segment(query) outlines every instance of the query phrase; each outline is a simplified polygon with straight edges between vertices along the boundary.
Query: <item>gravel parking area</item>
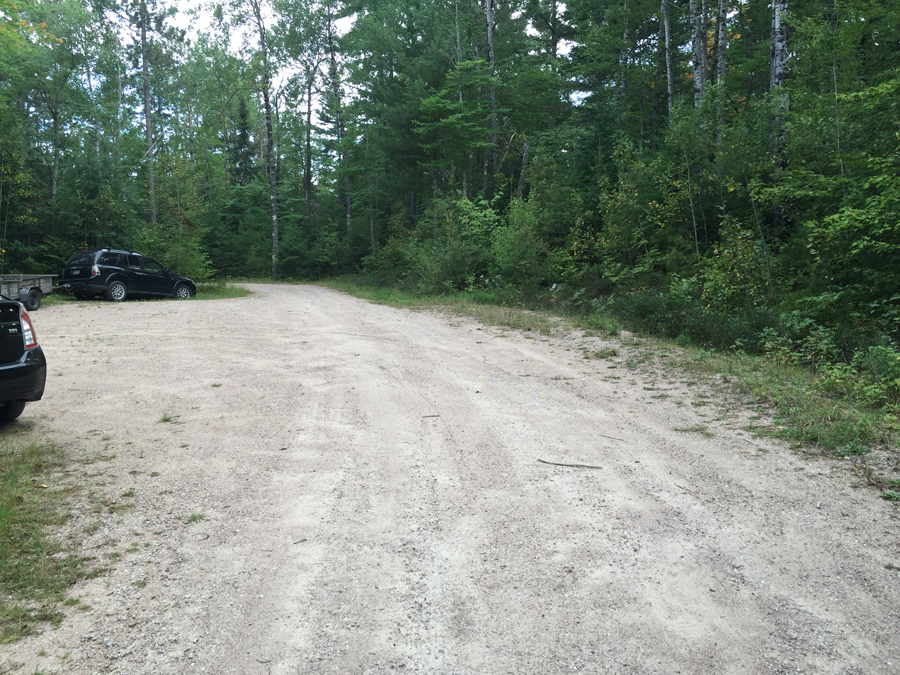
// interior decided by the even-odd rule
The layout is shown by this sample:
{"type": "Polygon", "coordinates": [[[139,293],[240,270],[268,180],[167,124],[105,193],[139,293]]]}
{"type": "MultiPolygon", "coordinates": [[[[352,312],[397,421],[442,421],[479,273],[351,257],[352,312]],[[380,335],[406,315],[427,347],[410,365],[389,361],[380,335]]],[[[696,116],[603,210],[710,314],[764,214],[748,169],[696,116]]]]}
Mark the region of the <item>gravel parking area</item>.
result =
{"type": "Polygon", "coordinates": [[[657,370],[625,367],[627,346],[578,333],[549,337],[504,330],[434,311],[412,311],[374,305],[317,286],[251,285],[252,297],[220,301],[82,302],[45,307],[32,316],[49,365],[45,400],[28,406],[20,421],[35,438],[56,442],[73,462],[65,481],[78,486],[66,535],[108,572],[70,589],[79,602],[59,627],[0,648],[0,672],[149,674],[205,673],[245,675],[420,673],[448,674],[655,673],[900,673],[900,509],[854,482],[841,460],[813,459],[743,430],[752,412],[716,393],[657,370]],[[585,359],[582,351],[617,347],[619,358],[585,359]]]}

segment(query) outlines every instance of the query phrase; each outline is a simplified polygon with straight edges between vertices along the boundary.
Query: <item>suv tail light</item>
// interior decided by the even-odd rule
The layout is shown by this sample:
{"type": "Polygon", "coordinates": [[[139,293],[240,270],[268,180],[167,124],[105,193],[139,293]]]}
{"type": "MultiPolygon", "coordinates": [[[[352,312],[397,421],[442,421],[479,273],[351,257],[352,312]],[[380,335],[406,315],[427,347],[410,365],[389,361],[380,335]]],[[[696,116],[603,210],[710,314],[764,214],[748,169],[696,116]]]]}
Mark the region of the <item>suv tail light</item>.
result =
{"type": "Polygon", "coordinates": [[[25,343],[25,349],[28,350],[37,347],[38,345],[35,332],[29,316],[24,309],[21,312],[21,322],[25,343]]]}
{"type": "Polygon", "coordinates": [[[98,276],[100,275],[100,271],[98,266],[96,265],[92,265],[91,272],[91,276],[98,276]]]}

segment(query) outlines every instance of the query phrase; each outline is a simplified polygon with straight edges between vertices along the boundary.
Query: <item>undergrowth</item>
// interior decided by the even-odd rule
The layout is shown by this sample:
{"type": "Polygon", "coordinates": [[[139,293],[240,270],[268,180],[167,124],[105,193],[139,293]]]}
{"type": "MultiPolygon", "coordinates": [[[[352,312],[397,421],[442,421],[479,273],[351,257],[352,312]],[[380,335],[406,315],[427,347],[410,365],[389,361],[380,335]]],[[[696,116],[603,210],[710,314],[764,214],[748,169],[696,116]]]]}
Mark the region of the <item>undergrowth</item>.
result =
{"type": "Polygon", "coordinates": [[[62,545],[48,536],[47,530],[66,521],[60,505],[61,494],[55,490],[48,475],[62,463],[62,452],[48,444],[26,444],[14,435],[0,439],[0,642],[7,643],[34,632],[40,623],[57,623],[64,617],[57,607],[64,599],[65,590],[83,575],[82,560],[62,550],[62,545]]]}

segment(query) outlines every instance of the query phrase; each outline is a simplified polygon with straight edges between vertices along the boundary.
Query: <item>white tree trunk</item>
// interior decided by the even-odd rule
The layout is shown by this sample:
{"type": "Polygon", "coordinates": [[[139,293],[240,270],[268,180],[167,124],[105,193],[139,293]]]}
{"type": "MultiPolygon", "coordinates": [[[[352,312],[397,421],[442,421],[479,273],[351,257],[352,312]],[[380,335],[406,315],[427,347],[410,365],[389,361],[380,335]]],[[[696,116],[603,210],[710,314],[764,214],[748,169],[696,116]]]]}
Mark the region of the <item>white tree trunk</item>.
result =
{"type": "Polygon", "coordinates": [[[787,26],[784,21],[788,6],[788,0],[773,0],[773,11],[770,62],[770,92],[775,96],[779,110],[773,120],[774,150],[777,164],[783,169],[785,160],[784,153],[786,142],[786,134],[783,127],[784,117],[788,109],[789,104],[788,95],[783,89],[788,73],[787,65],[789,44],[787,26]]]}
{"type": "Polygon", "coordinates": [[[717,82],[724,83],[726,70],[727,27],[727,15],[728,11],[727,0],[719,0],[716,24],[717,30],[717,52],[716,56],[717,62],[717,82]]]}
{"type": "Polygon", "coordinates": [[[665,50],[667,77],[667,91],[669,111],[674,107],[674,79],[673,58],[671,40],[671,26],[669,10],[669,0],[662,0],[661,5],[663,24],[663,28],[665,43],[665,50]]]}
{"type": "MultiPolygon", "coordinates": [[[[485,186],[485,198],[490,199],[492,195],[492,181],[497,169],[497,127],[496,104],[496,93],[493,81],[489,85],[488,96],[491,132],[490,131],[485,186]]],[[[493,0],[485,0],[488,60],[490,73],[493,78],[496,67],[493,42],[494,25],[493,12],[493,0]]]]}
{"type": "Polygon", "coordinates": [[[719,0],[716,22],[716,54],[717,74],[716,85],[717,107],[717,133],[716,137],[717,147],[721,146],[722,139],[725,122],[725,89],[727,34],[727,15],[728,11],[727,0],[719,0]]]}
{"type": "Polygon", "coordinates": [[[690,16],[692,43],[693,86],[695,107],[700,107],[706,84],[706,39],[705,26],[702,20],[701,12],[698,0],[690,0],[690,16]]]}
{"type": "Polygon", "coordinates": [[[142,0],[140,5],[141,27],[141,49],[143,84],[144,111],[145,117],[146,157],[148,172],[149,220],[151,227],[155,225],[157,220],[154,179],[154,164],[153,139],[150,94],[149,65],[147,51],[147,26],[149,19],[146,3],[142,0]]]}
{"type": "Polygon", "coordinates": [[[268,176],[270,199],[271,235],[272,279],[276,278],[278,274],[277,258],[278,252],[278,211],[275,160],[274,139],[272,117],[272,107],[269,94],[271,83],[266,29],[261,13],[260,0],[251,0],[251,6],[254,13],[259,34],[259,41],[263,65],[263,75],[262,90],[265,113],[265,121],[267,142],[266,163],[268,176]]]}

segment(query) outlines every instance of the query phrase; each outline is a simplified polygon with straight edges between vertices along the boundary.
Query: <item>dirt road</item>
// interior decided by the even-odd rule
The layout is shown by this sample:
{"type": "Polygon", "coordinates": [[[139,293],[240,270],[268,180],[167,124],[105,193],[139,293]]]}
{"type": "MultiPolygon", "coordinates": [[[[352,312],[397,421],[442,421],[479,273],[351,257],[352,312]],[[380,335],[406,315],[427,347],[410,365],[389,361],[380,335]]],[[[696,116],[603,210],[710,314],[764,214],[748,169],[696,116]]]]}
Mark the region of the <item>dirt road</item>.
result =
{"type": "Polygon", "coordinates": [[[71,589],[79,602],[59,628],[0,648],[0,664],[24,672],[153,674],[202,673],[249,675],[419,673],[449,674],[652,673],[899,673],[900,660],[900,509],[859,488],[840,460],[812,460],[741,430],[752,411],[722,412],[722,399],[646,366],[625,367],[627,345],[574,335],[550,338],[492,328],[438,313],[380,307],[318,287],[259,285],[250,298],[203,302],[76,303],[43,308],[33,317],[50,365],[46,399],[28,407],[22,419],[36,437],[57,442],[75,462],[76,471],[60,481],[81,485],[69,527],[85,553],[112,571],[71,589]],[[617,348],[615,359],[584,359],[583,349],[617,348]]]}

